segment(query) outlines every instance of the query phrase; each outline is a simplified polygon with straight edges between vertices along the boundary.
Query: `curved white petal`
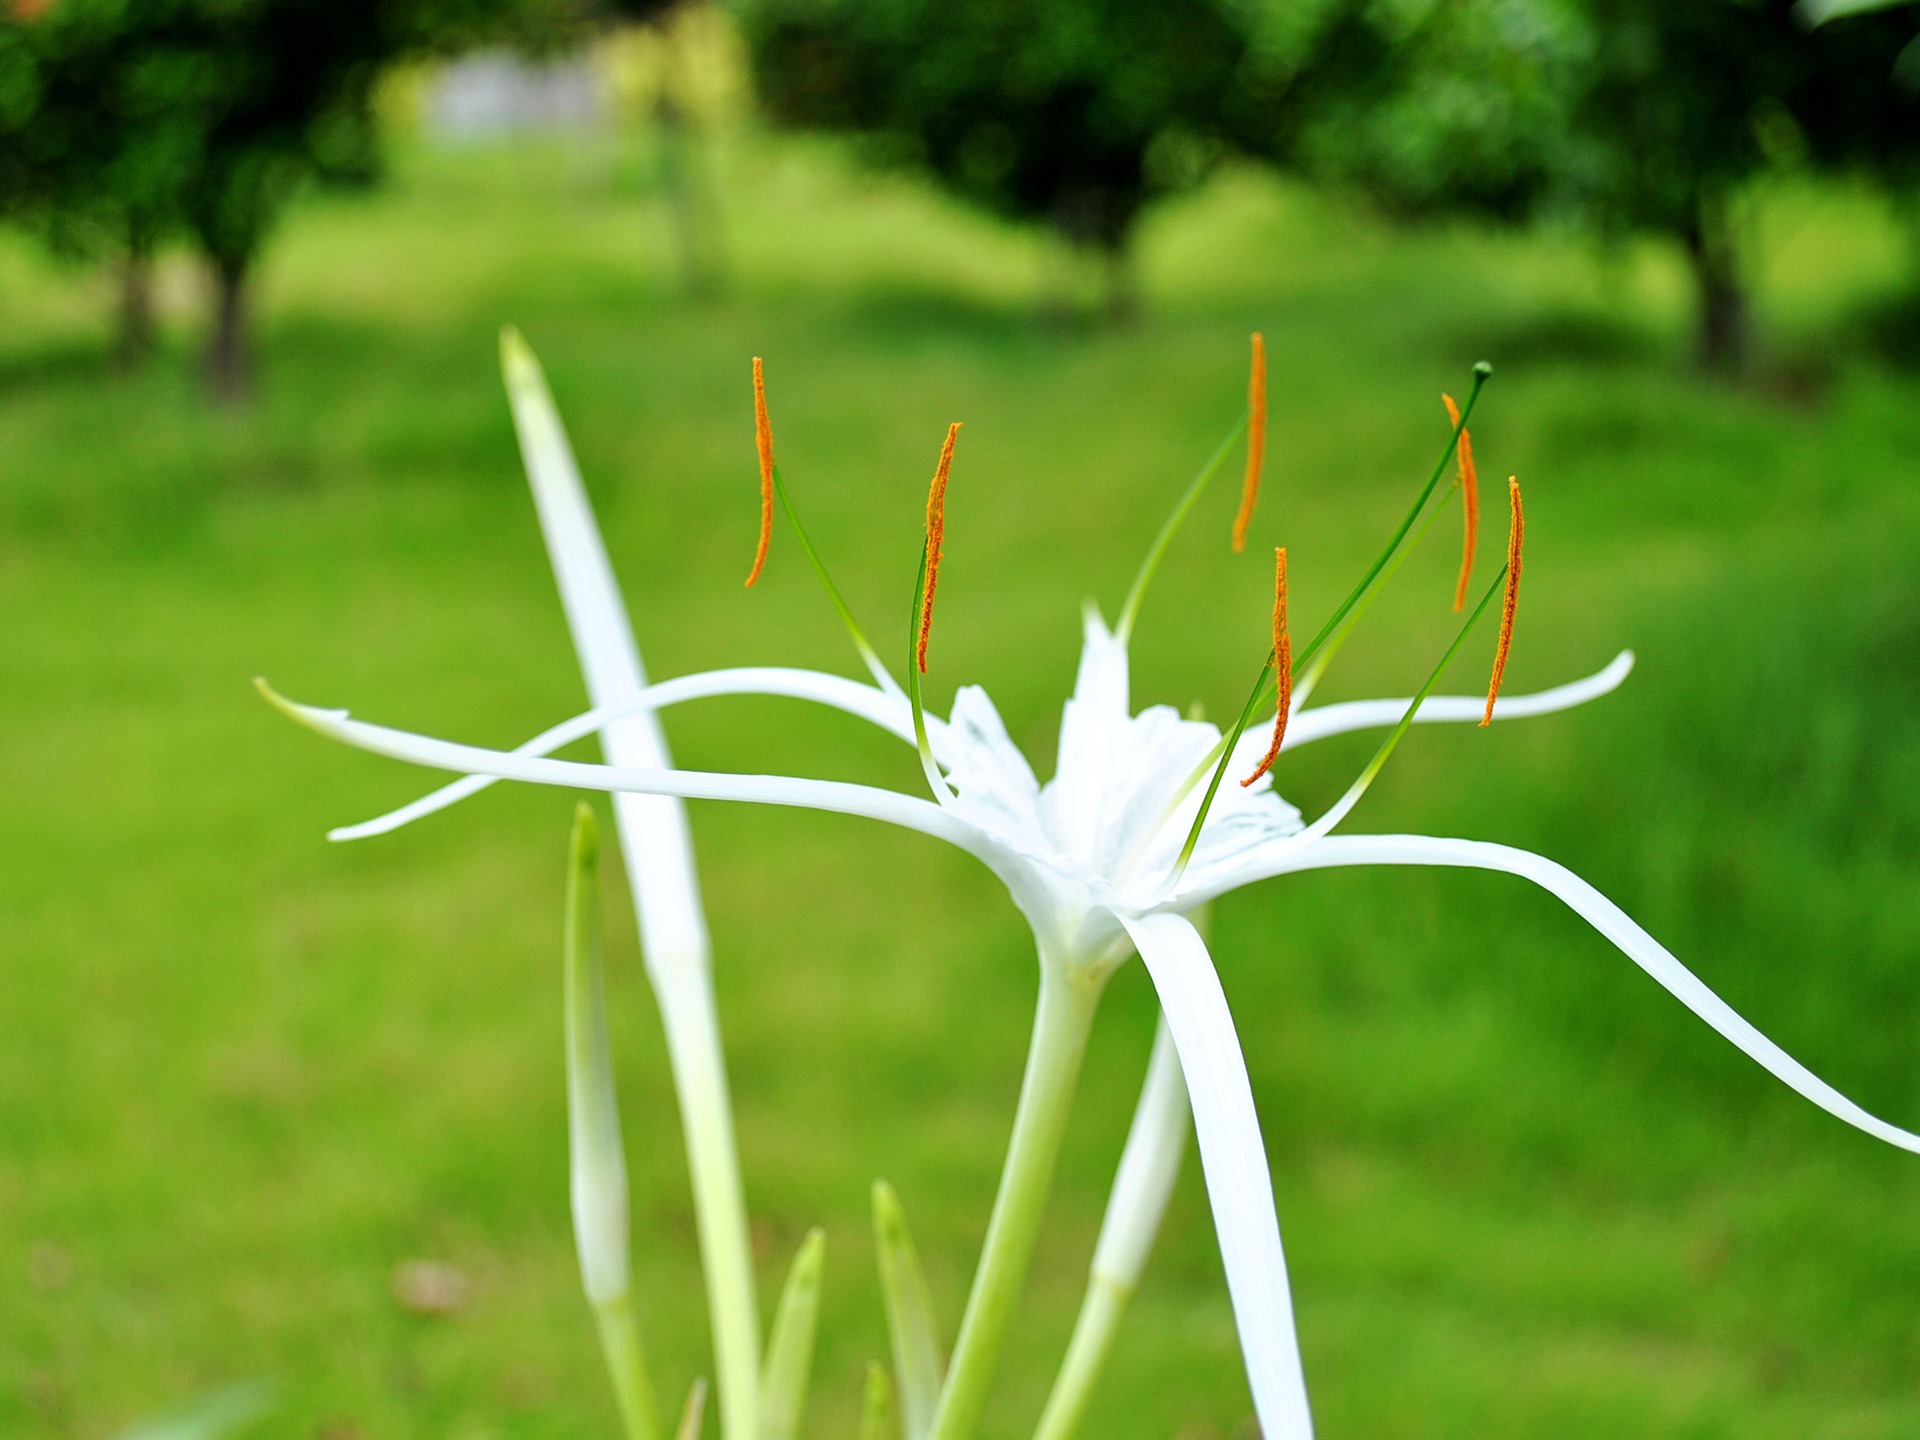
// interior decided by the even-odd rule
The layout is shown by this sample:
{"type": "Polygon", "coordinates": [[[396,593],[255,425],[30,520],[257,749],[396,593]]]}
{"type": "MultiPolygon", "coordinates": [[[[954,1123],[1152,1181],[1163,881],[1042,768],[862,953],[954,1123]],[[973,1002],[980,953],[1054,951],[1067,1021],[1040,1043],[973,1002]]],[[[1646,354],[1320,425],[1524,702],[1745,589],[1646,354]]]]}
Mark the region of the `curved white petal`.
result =
{"type": "Polygon", "coordinates": [[[969,824],[931,802],[877,787],[808,778],[616,766],[512,754],[423,736],[354,719],[344,710],[320,709],[287,700],[261,684],[265,697],[293,718],[324,735],[361,749],[427,767],[570,788],[674,798],[740,801],[821,810],[879,820],[943,839],[998,867],[1006,852],[969,824]]]}
{"type": "MultiPolygon", "coordinates": [[[[515,755],[545,756],[639,710],[657,710],[696,699],[728,695],[769,695],[813,701],[863,718],[912,744],[914,736],[905,697],[883,694],[872,686],[837,675],[787,667],[740,667],[691,674],[642,687],[621,701],[578,714],[514,748],[515,755]]],[[[494,784],[499,776],[468,775],[396,810],[370,820],[330,830],[328,839],[346,841],[387,833],[450,806],[494,784]]],[[[945,743],[945,727],[929,716],[930,736],[938,747],[945,743]]]]}
{"type": "MultiPolygon", "coordinates": [[[[1282,749],[1290,750],[1317,740],[1364,729],[1396,725],[1411,702],[1411,697],[1344,702],[1301,711],[1291,716],[1282,749]]],[[[1595,700],[1618,688],[1632,670],[1636,657],[1627,649],[1601,670],[1588,677],[1537,693],[1501,695],[1494,706],[1494,720],[1516,719],[1562,711],[1595,700]]],[[[1414,723],[1479,722],[1485,711],[1484,696],[1429,696],[1416,715],[1414,723]]],[[[1243,737],[1240,748],[1249,752],[1254,764],[1264,752],[1267,736],[1263,733],[1243,737]]],[[[1236,766],[1243,757],[1236,753],[1236,766]]]]}
{"type": "Polygon", "coordinates": [[[1433,865],[1502,871],[1525,878],[1553,893],[1703,1020],[1770,1073],[1817,1106],[1858,1129],[1899,1148],[1920,1154],[1920,1136],[1873,1116],[1812,1073],[1741,1016],[1601,892],[1562,865],[1531,852],[1488,842],[1405,835],[1340,837],[1323,840],[1276,864],[1269,873],[1358,865],[1433,865]]]}
{"type": "Polygon", "coordinates": [[[1269,1171],[1242,1052],[1225,998],[1206,947],[1191,923],[1179,915],[1120,917],[1151,975],[1185,1075],[1207,1186],[1259,1424],[1267,1440],[1310,1440],[1312,1427],[1269,1171]]]}

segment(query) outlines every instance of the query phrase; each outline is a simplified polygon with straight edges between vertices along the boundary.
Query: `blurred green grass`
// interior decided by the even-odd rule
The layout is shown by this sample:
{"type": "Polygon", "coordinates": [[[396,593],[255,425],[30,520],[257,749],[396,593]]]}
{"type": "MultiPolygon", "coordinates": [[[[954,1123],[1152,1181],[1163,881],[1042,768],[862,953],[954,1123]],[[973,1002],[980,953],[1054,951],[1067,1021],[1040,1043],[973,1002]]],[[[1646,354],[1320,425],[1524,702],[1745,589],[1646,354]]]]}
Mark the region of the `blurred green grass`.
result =
{"type": "MultiPolygon", "coordinates": [[[[614,1433],[566,1231],[557,946],[569,795],[504,789],[390,839],[330,848],[322,831],[418,793],[431,777],[325,746],[268,713],[246,681],[430,731],[511,744],[581,702],[494,372],[496,326],[519,322],[549,365],[655,673],[762,660],[846,667],[845,641],[784,534],[761,590],[740,590],[755,523],[746,357],[765,354],[783,467],[855,607],[879,628],[911,587],[923,484],[945,421],[962,417],[933,691],[982,680],[1045,773],[1085,595],[1113,607],[1166,504],[1235,412],[1249,328],[1270,337],[1276,442],[1251,555],[1226,554],[1227,485],[1179,542],[1136,640],[1136,697],[1231,710],[1259,659],[1270,580],[1258,544],[1290,545],[1297,616],[1322,615],[1381,537],[1444,433],[1438,394],[1484,354],[1498,369],[1475,435],[1485,469],[1529,483],[1528,589],[1509,684],[1548,685],[1636,647],[1641,665],[1621,694],[1564,718],[1417,733],[1351,824],[1501,839],[1551,853],[1607,890],[1789,1049],[1873,1109],[1920,1122],[1920,380],[1858,357],[1855,319],[1899,279],[1893,230],[1858,196],[1784,189],[1765,198],[1766,295],[1787,383],[1752,393],[1702,387],[1686,374],[1682,276],[1666,257],[1459,229],[1400,235],[1328,200],[1237,174],[1156,217],[1143,243],[1149,319],[1128,332],[1074,333],[1029,318],[1060,263],[1045,247],[811,143],[750,141],[726,157],[737,289],[716,309],[685,306],[626,155],[594,145],[404,154],[387,192],[305,205],[268,268],[264,384],[251,414],[210,415],[194,399],[185,331],[144,377],[107,374],[94,283],[0,248],[0,795],[0,1431],[88,1438],[227,1378],[273,1375],[288,1401],[267,1434],[308,1437],[551,1437],[614,1433]],[[415,1255],[452,1260],[476,1277],[476,1299],[452,1321],[408,1316],[387,1293],[389,1267],[415,1255]]],[[[1322,1433],[1333,1436],[1890,1437],[1920,1433],[1920,1164],[1841,1128],[1764,1078],[1550,900],[1496,876],[1379,871],[1275,881],[1219,906],[1216,948],[1261,1101],[1322,1433]]],[[[695,813],[767,1302],[805,1227],[824,1223],[832,1244],[812,1435],[852,1433],[862,1362],[885,1351],[864,1207],[873,1175],[899,1186],[949,1326],[958,1315],[1010,1118],[1035,976],[1028,940],[996,884],[964,856],[845,819],[706,807],[695,813]]],[[[1204,1201],[1191,1165],[1088,1435],[1228,1437],[1249,1410],[1204,1201]]],[[[1151,1033],[1151,997],[1130,971],[1109,999],[991,1433],[1025,1434],[1064,1340],[1151,1033]]],[[[659,1385],[672,1396],[707,1362],[689,1207],[661,1044],[622,902],[610,906],[640,1278],[659,1385]]],[[[915,783],[911,765],[850,723],[777,702],[722,701],[669,718],[681,760],[915,783]]],[[[1405,693],[1446,637],[1452,539],[1417,557],[1337,668],[1328,694],[1405,693]]],[[[1280,783],[1309,809],[1337,795],[1371,740],[1293,756],[1280,783]]]]}

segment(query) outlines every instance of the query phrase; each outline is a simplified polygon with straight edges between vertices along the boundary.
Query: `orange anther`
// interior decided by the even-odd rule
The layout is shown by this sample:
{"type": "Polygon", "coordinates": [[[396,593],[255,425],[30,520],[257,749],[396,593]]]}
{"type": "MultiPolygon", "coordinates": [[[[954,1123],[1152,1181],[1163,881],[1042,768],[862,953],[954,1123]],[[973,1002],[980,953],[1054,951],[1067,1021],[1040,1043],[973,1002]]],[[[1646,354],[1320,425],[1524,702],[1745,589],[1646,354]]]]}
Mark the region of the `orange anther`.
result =
{"type": "MultiPolygon", "coordinates": [[[[1457,583],[1453,608],[1457,612],[1463,610],[1476,552],[1479,511],[1477,476],[1469,431],[1461,428],[1457,446],[1457,458],[1464,513],[1464,543],[1462,564],[1457,583]]],[[[1451,395],[1442,394],[1452,424],[1458,429],[1460,422],[1460,412],[1451,395]]]]}
{"type": "Polygon", "coordinates": [[[1255,331],[1251,337],[1251,356],[1248,395],[1247,455],[1242,497],[1232,531],[1232,550],[1237,553],[1243,550],[1247,531],[1257,498],[1263,463],[1267,428],[1266,361],[1263,334],[1255,331]]]}
{"type": "Polygon", "coordinates": [[[1240,782],[1243,787],[1250,786],[1271,768],[1280,752],[1289,717],[1292,685],[1291,669],[1292,663],[1290,638],[1287,623],[1286,550],[1279,547],[1276,551],[1275,599],[1273,613],[1273,643],[1272,660],[1275,670],[1277,690],[1277,711],[1269,748],[1255,771],[1240,782]]]}
{"type": "Polygon", "coordinates": [[[762,358],[755,356],[752,361],[755,414],[755,436],[760,472],[761,496],[760,528],[756,552],[751,571],[745,582],[746,587],[752,587],[761,573],[769,548],[773,524],[774,489],[772,437],[765,396],[762,358]]]}
{"type": "Polygon", "coordinates": [[[929,490],[926,519],[926,571],[922,594],[916,660],[919,671],[925,674],[935,592],[944,536],[944,504],[954,444],[962,422],[953,422],[949,427],[929,490]]]}
{"type": "Polygon", "coordinates": [[[1521,493],[1517,478],[1510,476],[1509,483],[1511,512],[1506,576],[1501,625],[1485,711],[1481,723],[1482,728],[1490,723],[1509,654],[1516,615],[1521,569],[1524,520],[1521,493]]]}

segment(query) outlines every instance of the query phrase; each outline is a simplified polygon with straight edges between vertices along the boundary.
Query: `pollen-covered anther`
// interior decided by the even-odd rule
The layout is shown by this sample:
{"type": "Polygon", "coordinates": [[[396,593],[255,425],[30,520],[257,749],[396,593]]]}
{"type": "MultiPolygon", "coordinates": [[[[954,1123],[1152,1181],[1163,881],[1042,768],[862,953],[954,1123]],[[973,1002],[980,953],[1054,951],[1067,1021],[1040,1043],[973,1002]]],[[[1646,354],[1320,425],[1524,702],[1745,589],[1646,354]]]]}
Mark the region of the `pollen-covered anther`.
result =
{"type": "Polygon", "coordinates": [[[1462,493],[1464,528],[1463,554],[1453,607],[1456,612],[1463,610],[1476,553],[1479,510],[1477,476],[1469,431],[1460,427],[1460,412],[1452,396],[1444,393],[1443,400],[1452,424],[1460,431],[1457,446],[1458,475],[1462,493]]]}
{"type": "Polygon", "coordinates": [[[762,358],[755,356],[752,361],[755,414],[755,436],[760,476],[761,504],[759,533],[755,557],[745,585],[750,588],[757,581],[766,560],[772,534],[774,502],[774,464],[770,422],[766,402],[762,358]]]}
{"type": "Polygon", "coordinates": [[[929,490],[926,517],[926,569],[922,593],[915,663],[920,673],[925,673],[935,594],[944,536],[944,504],[954,446],[962,422],[952,422],[949,427],[929,490]]]}
{"type": "Polygon", "coordinates": [[[1509,476],[1510,524],[1506,573],[1501,624],[1485,711],[1479,725],[1484,727],[1490,724],[1509,655],[1515,620],[1521,573],[1524,518],[1521,491],[1516,477],[1509,476]]]}
{"type": "Polygon", "coordinates": [[[1277,691],[1276,702],[1277,710],[1269,748],[1254,772],[1240,782],[1243,788],[1250,786],[1269,770],[1279,755],[1287,726],[1292,696],[1292,668],[1291,645],[1287,622],[1286,550],[1278,547],[1276,555],[1275,599],[1273,613],[1273,646],[1272,657],[1277,691]]]}
{"type": "Polygon", "coordinates": [[[1236,554],[1243,550],[1247,531],[1257,499],[1263,464],[1267,429],[1266,358],[1263,335],[1254,331],[1251,337],[1251,354],[1248,396],[1246,471],[1240,505],[1233,525],[1232,548],[1236,554]]]}

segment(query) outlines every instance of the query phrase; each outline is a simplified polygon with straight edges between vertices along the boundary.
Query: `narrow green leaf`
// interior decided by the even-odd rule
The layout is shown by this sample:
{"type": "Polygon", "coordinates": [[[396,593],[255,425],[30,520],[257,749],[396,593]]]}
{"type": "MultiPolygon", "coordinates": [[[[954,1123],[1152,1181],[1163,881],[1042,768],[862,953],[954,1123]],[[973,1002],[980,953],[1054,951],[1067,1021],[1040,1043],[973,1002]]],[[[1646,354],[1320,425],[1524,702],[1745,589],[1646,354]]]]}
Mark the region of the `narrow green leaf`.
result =
{"type": "Polygon", "coordinates": [[[661,1431],[631,1293],[628,1186],[607,1023],[603,951],[599,926],[598,835],[592,808],[583,802],[577,808],[570,853],[565,933],[564,1015],[569,1127],[570,1188],[576,1245],[584,1290],[592,1310],[628,1440],[658,1440],[661,1431]]]}
{"type": "Polygon", "coordinates": [[[929,1432],[945,1368],[930,1295],[898,1198],[886,1181],[876,1181],[873,1192],[875,1235],[896,1375],[908,1440],[920,1440],[929,1432]]]}
{"type": "Polygon", "coordinates": [[[708,1386],[705,1377],[700,1377],[694,1381],[689,1391],[675,1434],[675,1440],[698,1440],[703,1428],[704,1412],[708,1386]]]}
{"type": "Polygon", "coordinates": [[[879,1362],[869,1361],[868,1365],[859,1440],[896,1440],[897,1428],[894,1423],[891,1389],[885,1369],[879,1362]]]}
{"type": "Polygon", "coordinates": [[[273,1408],[275,1402],[272,1387],[264,1381],[228,1386],[198,1398],[171,1415],[139,1423],[120,1433],[116,1440],[222,1440],[238,1433],[261,1418],[273,1408]]]}
{"type": "Polygon", "coordinates": [[[806,1404],[820,1303],[826,1238],[823,1230],[816,1228],[808,1233],[797,1253],[783,1291],[769,1345],[762,1387],[762,1423],[765,1440],[796,1440],[806,1404]]]}

